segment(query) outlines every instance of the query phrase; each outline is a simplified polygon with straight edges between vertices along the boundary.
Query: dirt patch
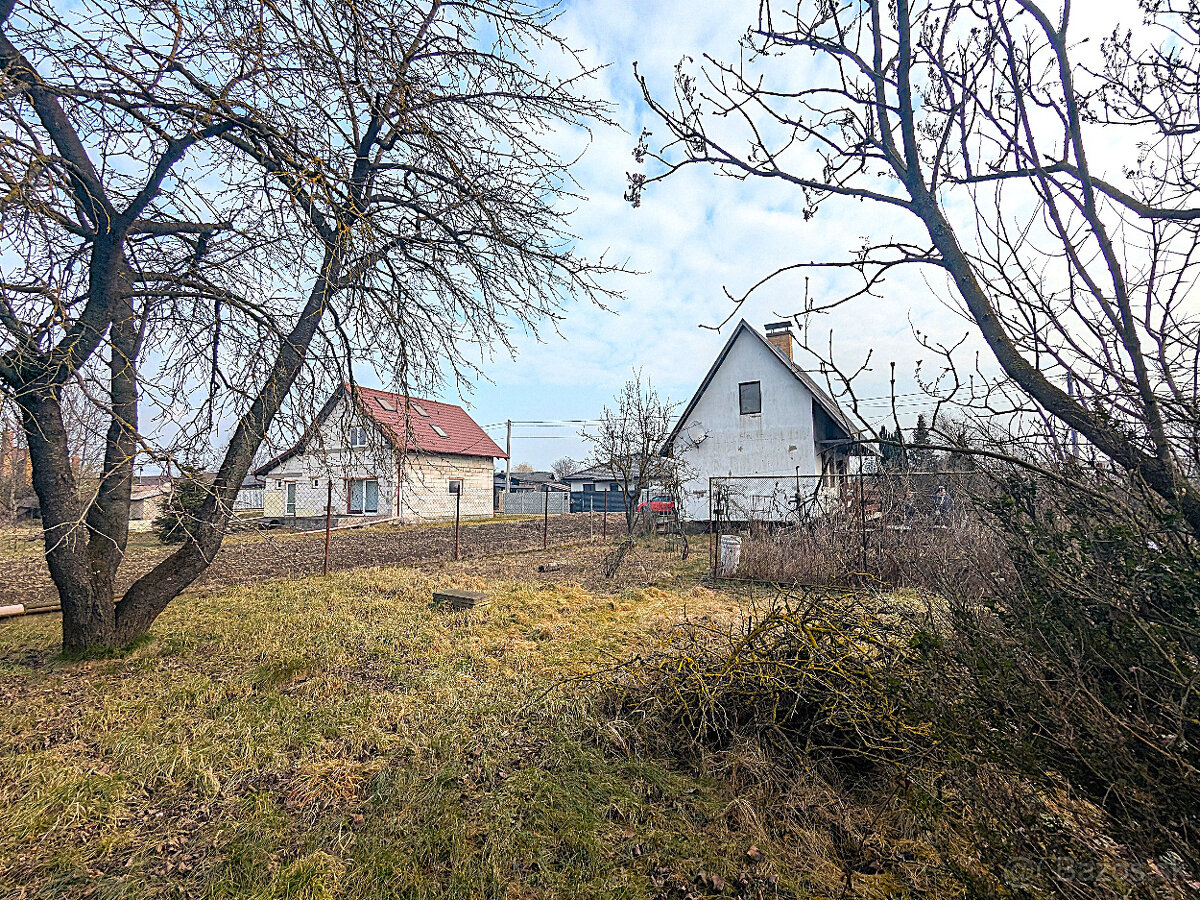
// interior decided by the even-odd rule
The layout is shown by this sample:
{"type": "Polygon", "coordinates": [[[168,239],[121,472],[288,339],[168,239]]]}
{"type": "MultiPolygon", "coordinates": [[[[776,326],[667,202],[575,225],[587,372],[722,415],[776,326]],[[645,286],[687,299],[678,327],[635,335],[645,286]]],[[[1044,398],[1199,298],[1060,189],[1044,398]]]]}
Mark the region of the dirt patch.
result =
{"type": "MultiPolygon", "coordinates": [[[[199,587],[213,589],[283,577],[297,577],[319,573],[323,564],[325,536],[321,533],[301,535],[275,531],[228,538],[207,573],[197,582],[199,587]]],[[[330,544],[330,569],[336,571],[375,566],[412,565],[453,559],[454,534],[452,525],[406,528],[386,525],[332,532],[330,544]]],[[[544,524],[541,520],[491,522],[465,525],[460,529],[460,558],[464,560],[522,551],[541,550],[544,524]]],[[[34,553],[10,554],[0,575],[0,604],[52,601],[57,598],[43,556],[34,553]]],[[[548,523],[547,542],[550,547],[600,539],[588,514],[551,516],[548,523]]],[[[168,555],[172,548],[156,545],[130,546],[118,575],[118,590],[122,590],[168,555]]]]}

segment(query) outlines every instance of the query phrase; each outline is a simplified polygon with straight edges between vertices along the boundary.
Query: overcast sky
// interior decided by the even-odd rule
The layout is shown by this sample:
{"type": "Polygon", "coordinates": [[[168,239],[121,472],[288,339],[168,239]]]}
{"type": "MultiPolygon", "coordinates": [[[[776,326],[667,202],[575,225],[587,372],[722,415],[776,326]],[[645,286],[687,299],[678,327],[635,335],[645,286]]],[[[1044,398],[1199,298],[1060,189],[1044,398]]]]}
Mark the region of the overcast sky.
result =
{"type": "MultiPolygon", "coordinates": [[[[780,265],[809,260],[846,258],[868,235],[877,239],[913,234],[912,223],[869,204],[827,205],[811,222],[802,220],[798,193],[781,186],[738,182],[696,167],[652,188],[638,210],[622,200],[626,172],[637,169],[631,153],[643,124],[663,136],[648,115],[632,76],[633,61],[662,93],[670,91],[674,65],[684,56],[735,57],[738,38],[754,19],[758,2],[699,2],[683,0],[570,0],[558,28],[592,60],[610,64],[593,92],[617,103],[616,118],[624,128],[599,131],[575,173],[586,197],[573,222],[584,252],[596,257],[603,252],[642,273],[618,280],[626,296],[609,312],[578,304],[569,308],[558,333],[519,339],[517,359],[497,358],[486,367],[492,383],[479,382],[464,396],[469,410],[503,444],[503,420],[593,419],[635,367],[641,367],[664,395],[683,404],[688,400],[729,334],[730,325],[719,333],[700,327],[719,324],[732,309],[721,287],[737,294],[780,265]]],[[[951,342],[970,330],[937,299],[949,292],[931,271],[928,284],[916,272],[888,281],[881,300],[859,300],[851,310],[824,318],[813,327],[832,332],[835,351],[840,360],[858,362],[870,347],[875,350],[873,371],[864,377],[860,397],[887,394],[888,361],[896,361],[901,393],[914,390],[913,371],[922,354],[909,325],[951,342]]],[[[516,426],[512,460],[544,468],[561,455],[583,458],[588,451],[571,426],[559,429],[516,426]]],[[[773,284],[743,307],[742,313],[756,328],[799,310],[804,289],[803,277],[773,284]]],[[[1086,27],[1102,33],[1120,21],[1136,24],[1140,19],[1132,2],[1088,2],[1086,27]]],[[[807,288],[817,297],[832,296],[838,284],[814,275],[807,288]]],[[[878,405],[878,421],[886,420],[887,405],[878,405]]],[[[786,61],[789,66],[804,65],[797,54],[786,61]]]]}

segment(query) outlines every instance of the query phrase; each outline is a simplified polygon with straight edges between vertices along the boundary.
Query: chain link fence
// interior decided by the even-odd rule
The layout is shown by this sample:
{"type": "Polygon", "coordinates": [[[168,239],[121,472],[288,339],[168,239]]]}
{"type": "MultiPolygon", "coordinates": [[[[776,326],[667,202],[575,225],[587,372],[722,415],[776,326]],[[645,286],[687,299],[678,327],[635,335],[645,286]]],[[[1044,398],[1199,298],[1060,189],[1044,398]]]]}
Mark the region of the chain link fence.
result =
{"type": "Polygon", "coordinates": [[[709,486],[711,516],[709,546],[712,577],[801,584],[859,586],[868,582],[891,587],[936,588],[950,578],[1000,577],[1004,564],[1002,552],[974,506],[986,486],[986,478],[973,471],[920,472],[885,471],[817,476],[787,475],[711,478],[709,486]]]}

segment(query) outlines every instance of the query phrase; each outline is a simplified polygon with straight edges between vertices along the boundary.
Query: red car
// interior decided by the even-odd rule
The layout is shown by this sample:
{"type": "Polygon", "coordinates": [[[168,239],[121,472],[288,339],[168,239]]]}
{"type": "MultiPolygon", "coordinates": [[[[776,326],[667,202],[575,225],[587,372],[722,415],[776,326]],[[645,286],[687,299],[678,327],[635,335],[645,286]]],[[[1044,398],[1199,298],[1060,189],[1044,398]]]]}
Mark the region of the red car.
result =
{"type": "Polygon", "coordinates": [[[676,506],[674,499],[666,495],[659,495],[651,498],[638,504],[637,509],[639,513],[648,511],[656,514],[669,513],[674,513],[676,506]]]}

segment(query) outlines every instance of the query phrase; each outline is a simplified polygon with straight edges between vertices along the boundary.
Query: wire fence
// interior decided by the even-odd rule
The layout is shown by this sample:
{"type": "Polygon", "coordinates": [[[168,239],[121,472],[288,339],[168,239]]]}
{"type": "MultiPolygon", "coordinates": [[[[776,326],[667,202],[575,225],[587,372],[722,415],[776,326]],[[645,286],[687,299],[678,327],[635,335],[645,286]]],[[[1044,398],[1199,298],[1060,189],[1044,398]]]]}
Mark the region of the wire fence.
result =
{"type": "Polygon", "coordinates": [[[709,543],[711,577],[788,583],[857,586],[868,582],[891,587],[936,588],[947,579],[996,577],[1004,567],[1003,552],[975,510],[975,501],[986,488],[986,479],[977,472],[884,471],[818,476],[790,475],[710,478],[709,486],[709,543]]]}
{"type": "MultiPolygon", "coordinates": [[[[378,504],[372,489],[336,483],[288,480],[277,486],[269,478],[265,487],[244,493],[235,506],[222,548],[200,581],[207,588],[219,588],[279,578],[293,578],[374,566],[405,566],[547,550],[569,546],[611,543],[626,532],[624,512],[589,511],[569,512],[565,503],[556,511],[546,503],[544,492],[535,493],[538,508],[525,515],[493,515],[489,483],[478,490],[484,502],[466,490],[456,495],[443,485],[449,499],[427,506],[423,515],[401,520],[387,514],[388,493],[381,489],[378,504]]],[[[58,610],[58,597],[47,568],[40,522],[0,527],[0,549],[9,577],[0,580],[0,616],[58,610]]],[[[147,495],[139,514],[144,528],[132,529],[117,575],[117,593],[165,559],[186,539],[188,511],[180,508],[183,483],[152,498],[147,495]],[[185,528],[165,541],[162,528],[152,524],[169,504],[185,528]]]]}

